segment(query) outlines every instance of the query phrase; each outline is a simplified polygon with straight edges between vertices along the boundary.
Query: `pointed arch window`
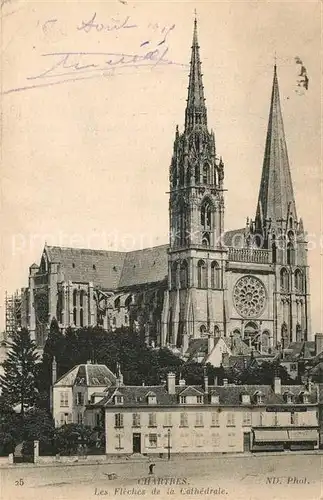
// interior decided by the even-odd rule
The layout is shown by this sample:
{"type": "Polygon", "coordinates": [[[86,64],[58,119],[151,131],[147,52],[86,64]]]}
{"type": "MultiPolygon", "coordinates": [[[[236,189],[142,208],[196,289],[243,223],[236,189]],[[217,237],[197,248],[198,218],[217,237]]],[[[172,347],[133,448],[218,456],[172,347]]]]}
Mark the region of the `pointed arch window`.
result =
{"type": "Polygon", "coordinates": [[[203,184],[210,184],[210,167],[208,163],[205,163],[203,167],[203,184]]]}
{"type": "Polygon", "coordinates": [[[73,293],[73,322],[76,327],[77,319],[77,290],[74,290],[73,293]]]}
{"type": "Polygon", "coordinates": [[[295,250],[294,239],[294,235],[293,231],[289,231],[288,234],[287,253],[287,264],[290,265],[294,265],[295,263],[295,250]]]}
{"type": "Polygon", "coordinates": [[[80,293],[80,327],[83,327],[84,325],[84,299],[85,293],[83,289],[80,293]]]}
{"type": "Polygon", "coordinates": [[[295,249],[294,245],[290,240],[287,245],[287,264],[291,265],[295,264],[295,249]]]}
{"type": "Polygon", "coordinates": [[[207,199],[202,203],[201,210],[201,224],[204,230],[210,230],[212,226],[212,208],[210,203],[207,199]]]}
{"type": "Polygon", "coordinates": [[[272,238],[272,263],[276,263],[277,261],[277,247],[275,235],[273,235],[272,238]]]}
{"type": "Polygon", "coordinates": [[[219,336],[220,338],[220,330],[218,325],[214,325],[214,337],[218,338],[219,336]]]}
{"type": "Polygon", "coordinates": [[[221,270],[218,262],[214,261],[211,265],[211,288],[213,289],[217,289],[221,288],[221,270]]]}
{"type": "Polygon", "coordinates": [[[171,287],[172,289],[176,289],[177,287],[177,277],[178,263],[176,262],[174,262],[171,267],[171,287]]]}
{"type": "Polygon", "coordinates": [[[205,261],[201,260],[198,263],[198,288],[207,288],[207,267],[205,261]]]}
{"type": "Polygon", "coordinates": [[[281,337],[282,347],[283,349],[287,347],[288,337],[288,335],[287,324],[284,322],[281,328],[281,337]]]}
{"type": "Polygon", "coordinates": [[[195,168],[195,183],[198,184],[199,184],[200,180],[200,170],[199,165],[196,165],[195,168]]]}
{"type": "Polygon", "coordinates": [[[302,337],[302,329],[300,324],[298,323],[296,326],[296,342],[301,342],[303,340],[302,337]]]}
{"type": "Polygon", "coordinates": [[[303,275],[302,271],[299,269],[298,268],[295,272],[294,280],[295,284],[295,289],[297,293],[303,293],[304,290],[303,275]]]}
{"type": "Polygon", "coordinates": [[[202,246],[207,247],[211,246],[210,245],[210,234],[208,232],[204,232],[202,236],[202,246]]]}
{"type": "Polygon", "coordinates": [[[282,268],[280,274],[280,284],[281,290],[287,292],[289,289],[289,274],[287,270],[288,269],[282,268]]]}
{"type": "Polygon", "coordinates": [[[188,265],[186,260],[185,260],[181,263],[180,268],[180,288],[183,289],[187,288],[188,286],[188,265]]]}

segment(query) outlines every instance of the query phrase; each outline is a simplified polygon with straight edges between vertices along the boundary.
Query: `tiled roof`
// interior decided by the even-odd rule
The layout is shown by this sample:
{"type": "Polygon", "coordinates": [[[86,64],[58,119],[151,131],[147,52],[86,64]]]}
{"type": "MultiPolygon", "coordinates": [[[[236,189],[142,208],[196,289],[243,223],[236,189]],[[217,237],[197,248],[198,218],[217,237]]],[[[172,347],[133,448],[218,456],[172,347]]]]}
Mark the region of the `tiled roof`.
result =
{"type": "Polygon", "coordinates": [[[120,288],[139,284],[152,283],[163,281],[168,276],[168,253],[167,255],[168,245],[159,246],[148,248],[127,253],[125,259],[119,283],[120,288]]]}
{"type": "Polygon", "coordinates": [[[82,364],[76,366],[56,381],[55,386],[63,386],[68,387],[76,385],[81,386],[81,385],[94,387],[93,386],[107,387],[111,386],[116,383],[116,377],[105,365],[91,364],[82,364]]]}
{"type": "Polygon", "coordinates": [[[190,340],[188,348],[185,354],[185,358],[189,360],[193,360],[197,358],[203,357],[203,358],[207,355],[208,351],[208,339],[206,338],[197,338],[199,339],[194,339],[190,340]]]}
{"type": "Polygon", "coordinates": [[[83,282],[93,282],[94,285],[107,289],[114,289],[118,287],[119,282],[121,275],[124,262],[125,253],[109,251],[85,249],[58,247],[50,246],[52,247],[46,247],[49,258],[51,262],[55,262],[60,264],[60,270],[64,276],[64,281],[83,282]]]}
{"type": "MultiPolygon", "coordinates": [[[[226,406],[239,406],[242,404],[241,395],[251,395],[251,404],[255,404],[255,393],[263,394],[263,405],[287,405],[283,395],[288,392],[294,395],[293,404],[303,404],[300,395],[305,389],[303,385],[281,386],[281,394],[275,394],[271,385],[227,385],[225,386],[209,386],[208,393],[205,393],[202,386],[190,386],[186,387],[191,391],[194,389],[194,395],[205,394],[205,403],[210,403],[210,394],[215,394],[219,395],[219,404],[226,406]]],[[[156,394],[157,406],[175,406],[180,405],[179,398],[179,394],[183,394],[183,386],[176,386],[175,390],[175,394],[168,394],[166,386],[120,386],[119,388],[111,387],[107,392],[107,396],[93,406],[100,407],[115,407],[112,397],[117,389],[124,397],[124,407],[149,407],[147,395],[147,390],[151,390],[156,394]]],[[[314,386],[310,393],[309,403],[317,403],[317,394],[316,389],[314,386]]]]}
{"type": "MultiPolygon", "coordinates": [[[[62,274],[65,281],[92,283],[97,286],[107,290],[113,290],[143,284],[155,283],[160,282],[166,279],[168,274],[168,244],[159,246],[126,252],[84,249],[54,246],[45,246],[45,251],[48,255],[49,261],[60,264],[59,270],[62,274]]],[[[225,245],[229,246],[233,244],[239,245],[240,240],[236,235],[244,233],[244,228],[239,230],[229,231],[224,234],[224,241],[225,245]]]]}

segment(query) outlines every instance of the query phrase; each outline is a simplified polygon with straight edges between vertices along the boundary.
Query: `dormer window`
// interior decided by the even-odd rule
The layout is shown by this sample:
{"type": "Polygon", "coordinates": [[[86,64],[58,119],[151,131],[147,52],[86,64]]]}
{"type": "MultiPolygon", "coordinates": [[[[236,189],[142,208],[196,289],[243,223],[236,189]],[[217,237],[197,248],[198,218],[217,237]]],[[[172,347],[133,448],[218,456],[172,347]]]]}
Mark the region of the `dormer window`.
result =
{"type": "Polygon", "coordinates": [[[256,391],[255,396],[255,400],[256,404],[263,404],[264,400],[263,402],[263,393],[260,391],[256,391]]]}
{"type": "Polygon", "coordinates": [[[285,401],[287,404],[291,404],[293,401],[293,394],[290,392],[288,391],[284,393],[284,397],[285,401]]]}
{"type": "Polygon", "coordinates": [[[306,404],[309,403],[309,394],[310,396],[309,392],[305,391],[304,391],[300,393],[300,398],[302,403],[306,404]]]}
{"type": "Polygon", "coordinates": [[[179,397],[180,403],[181,404],[186,404],[186,396],[181,396],[179,397]]]}
{"type": "Polygon", "coordinates": [[[124,399],[122,395],[115,395],[114,398],[114,404],[117,405],[122,405],[124,403],[124,399]]]}
{"type": "Polygon", "coordinates": [[[211,403],[214,404],[219,404],[219,395],[217,394],[211,394],[211,403]]]}
{"type": "Polygon", "coordinates": [[[156,395],[148,395],[148,403],[149,405],[154,404],[158,403],[157,402],[156,395]]]}
{"type": "Polygon", "coordinates": [[[250,396],[249,394],[242,394],[241,396],[241,400],[242,404],[250,404],[251,401],[250,396]]]}

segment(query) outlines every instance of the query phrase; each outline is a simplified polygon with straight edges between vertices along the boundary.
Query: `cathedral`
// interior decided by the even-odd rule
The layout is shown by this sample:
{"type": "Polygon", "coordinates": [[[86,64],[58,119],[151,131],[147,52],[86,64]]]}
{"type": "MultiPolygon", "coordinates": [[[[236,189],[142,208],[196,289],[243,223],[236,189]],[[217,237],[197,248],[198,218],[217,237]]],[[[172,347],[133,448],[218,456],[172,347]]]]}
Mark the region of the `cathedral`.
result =
{"type": "Polygon", "coordinates": [[[239,337],[249,345],[265,353],[277,348],[286,348],[290,342],[310,339],[310,323],[309,269],[307,263],[307,243],[302,220],[297,214],[283,124],[276,64],[274,68],[268,126],[257,207],[253,218],[248,218],[245,228],[225,231],[225,173],[224,162],[216,147],[214,132],[209,129],[202,77],[196,20],[195,19],[191,55],[188,93],[183,132],[176,128],[169,174],[169,244],[130,252],[120,252],[45,246],[39,264],[30,266],[28,288],[22,289],[22,326],[27,326],[40,348],[44,344],[51,319],[56,318],[63,332],[69,327],[76,328],[98,325],[110,331],[127,325],[143,335],[148,345],[165,346],[186,352],[192,340],[203,337],[239,337]]]}

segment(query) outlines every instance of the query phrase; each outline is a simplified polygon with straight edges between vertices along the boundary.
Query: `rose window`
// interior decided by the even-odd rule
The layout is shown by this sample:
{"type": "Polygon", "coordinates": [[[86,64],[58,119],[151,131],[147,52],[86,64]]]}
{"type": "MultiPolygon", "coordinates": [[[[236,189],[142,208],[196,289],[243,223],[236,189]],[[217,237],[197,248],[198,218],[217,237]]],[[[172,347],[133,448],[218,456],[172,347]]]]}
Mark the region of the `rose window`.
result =
{"type": "Polygon", "coordinates": [[[264,285],[259,279],[252,276],[246,276],[239,279],[234,287],[233,296],[234,305],[237,311],[241,316],[250,318],[259,316],[262,312],[266,304],[266,293],[264,285]]]}

